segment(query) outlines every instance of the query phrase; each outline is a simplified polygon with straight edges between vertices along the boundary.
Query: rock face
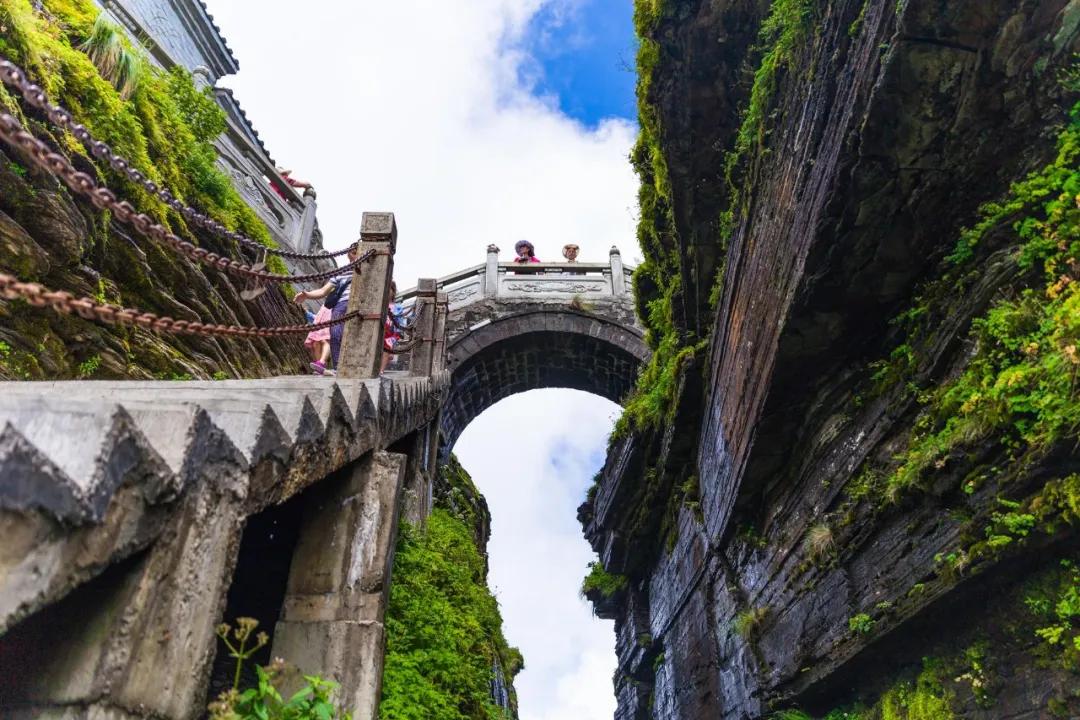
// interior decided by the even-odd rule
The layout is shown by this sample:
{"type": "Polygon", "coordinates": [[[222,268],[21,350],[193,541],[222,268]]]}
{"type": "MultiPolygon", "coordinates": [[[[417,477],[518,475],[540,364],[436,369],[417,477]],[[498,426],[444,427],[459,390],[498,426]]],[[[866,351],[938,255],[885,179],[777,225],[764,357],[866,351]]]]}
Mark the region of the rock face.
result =
{"type": "Polygon", "coordinates": [[[1024,397],[1040,402],[1063,377],[1066,389],[1051,400],[1073,414],[1077,307],[1050,311],[1076,277],[1076,158],[1069,115],[1078,88],[1068,69],[1079,46],[1080,4],[1073,0],[959,2],[950,0],[712,1],[638,2],[639,27],[645,34],[641,107],[667,175],[655,184],[670,210],[662,224],[643,213],[644,234],[679,259],[671,322],[682,337],[708,336],[708,358],[681,366],[670,426],[632,429],[612,446],[597,492],[579,511],[587,534],[607,571],[628,577],[628,588],[600,610],[617,621],[617,719],[758,718],[795,706],[819,716],[841,708],[851,717],[1076,717],[1077,656],[1065,647],[1077,633],[1077,524],[1076,427],[1035,434],[1046,416],[1014,400],[1008,373],[1055,358],[1024,397]],[[1024,336],[1019,305],[1056,340],[1006,349],[1009,338],[1024,336]],[[979,409],[991,393],[1002,399],[994,414],[979,409]],[[937,715],[914,714],[921,701],[938,706],[937,715]],[[711,301],[708,287],[719,266],[723,273],[711,301]]]}

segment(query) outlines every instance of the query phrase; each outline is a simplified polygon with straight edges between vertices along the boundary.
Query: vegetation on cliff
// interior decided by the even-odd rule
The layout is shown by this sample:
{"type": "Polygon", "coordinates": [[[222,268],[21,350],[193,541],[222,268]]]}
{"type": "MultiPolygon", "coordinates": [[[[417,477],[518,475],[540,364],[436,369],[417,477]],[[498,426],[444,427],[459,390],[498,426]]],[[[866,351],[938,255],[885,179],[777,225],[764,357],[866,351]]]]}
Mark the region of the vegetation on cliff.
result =
{"type": "MultiPolygon", "coordinates": [[[[646,339],[654,354],[642,372],[614,431],[619,437],[632,430],[657,429],[671,420],[675,409],[680,375],[692,359],[703,355],[709,340],[686,327],[682,304],[690,301],[683,295],[683,278],[701,271],[689,265],[680,243],[672,206],[672,187],[661,140],[663,132],[654,94],[654,81],[661,59],[661,45],[653,38],[670,5],[664,0],[636,0],[634,17],[635,29],[639,39],[637,100],[640,133],[630,159],[640,180],[639,195],[640,212],[637,235],[644,259],[633,275],[639,316],[647,330],[646,339]]],[[[722,257],[753,186],[744,179],[752,175],[752,167],[766,150],[769,107],[773,100],[781,74],[792,67],[809,34],[815,5],[812,0],[773,0],[751,56],[756,59],[752,85],[731,149],[725,155],[723,171],[726,189],[716,242],[722,257]]],[[[724,269],[721,262],[709,299],[709,315],[719,301],[724,269]]]]}
{"type": "MultiPolygon", "coordinates": [[[[216,163],[213,141],[225,127],[224,115],[207,90],[197,90],[186,71],[158,69],[114,27],[101,19],[99,7],[89,0],[47,0],[37,7],[28,0],[0,0],[0,55],[18,64],[59,104],[152,180],[227,226],[269,246],[271,236],[216,163]]],[[[246,307],[229,281],[216,272],[205,272],[163,248],[113,223],[110,215],[74,198],[50,177],[20,163],[17,154],[5,148],[0,155],[0,269],[51,287],[180,318],[252,324],[260,311],[246,307]]],[[[286,345],[157,336],[142,330],[105,328],[77,317],[62,317],[12,301],[0,306],[0,342],[6,350],[0,358],[0,377],[20,379],[79,377],[117,377],[162,378],[263,373],[292,360],[286,345]]],[[[177,234],[216,251],[236,256],[237,248],[189,227],[179,214],[90,155],[74,137],[50,127],[43,115],[0,87],[0,107],[18,117],[34,133],[177,234]]],[[[285,268],[277,259],[272,266],[279,273],[285,268]]]]}
{"type": "Polygon", "coordinates": [[[440,498],[424,529],[403,525],[397,549],[386,621],[387,645],[380,716],[384,720],[499,720],[516,717],[516,699],[511,681],[524,665],[520,652],[508,645],[502,633],[502,621],[496,600],[486,585],[485,523],[486,507],[463,502],[466,497],[480,498],[467,474],[454,458],[448,468],[441,468],[441,481],[458,500],[453,507],[440,498]],[[510,708],[500,707],[493,696],[497,686],[507,690],[510,708]]]}
{"type": "MultiPolygon", "coordinates": [[[[972,631],[931,643],[931,651],[918,666],[897,674],[880,692],[859,692],[859,699],[850,705],[819,715],[824,720],[949,720],[995,710],[1004,674],[1014,672],[1017,664],[1032,666],[1040,673],[1065,672],[1080,676],[1080,569],[1074,561],[1063,560],[1040,571],[1018,586],[992,599],[984,620],[972,631]]],[[[1074,680],[1072,688],[1049,699],[1047,709],[1052,717],[1072,717],[1080,701],[1074,680]]],[[[814,716],[800,710],[784,710],[773,715],[774,720],[814,720],[814,716]]]]}

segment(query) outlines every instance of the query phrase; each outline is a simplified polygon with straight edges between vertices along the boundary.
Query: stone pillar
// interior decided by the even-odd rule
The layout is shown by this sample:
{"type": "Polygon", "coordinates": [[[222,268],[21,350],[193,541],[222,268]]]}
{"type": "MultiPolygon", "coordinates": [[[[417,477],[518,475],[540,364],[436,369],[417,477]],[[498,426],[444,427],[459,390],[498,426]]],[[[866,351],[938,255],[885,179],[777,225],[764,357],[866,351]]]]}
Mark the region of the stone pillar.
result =
{"type": "Polygon", "coordinates": [[[293,247],[299,252],[307,252],[311,250],[311,240],[315,225],[317,206],[315,194],[309,189],[303,194],[304,210],[297,227],[296,233],[292,240],[293,247]]]}
{"type": "Polygon", "coordinates": [[[613,295],[618,296],[625,295],[627,291],[625,273],[620,252],[617,247],[613,246],[609,252],[611,275],[612,289],[613,295]]]}
{"type": "Polygon", "coordinates": [[[449,301],[448,292],[440,291],[436,294],[434,322],[432,332],[434,352],[433,353],[432,374],[445,370],[448,365],[447,330],[447,323],[449,311],[449,301]]]}
{"type": "Polygon", "coordinates": [[[394,213],[375,213],[365,212],[363,216],[359,249],[361,255],[375,249],[376,256],[359,267],[353,277],[348,308],[349,313],[360,312],[362,316],[350,320],[345,326],[337,376],[347,378],[375,378],[380,374],[383,348],[384,325],[390,299],[389,295],[393,269],[393,255],[396,249],[397,229],[394,213]]]}
{"type": "Polygon", "coordinates": [[[416,527],[424,526],[431,511],[432,482],[428,469],[428,450],[430,426],[426,426],[414,432],[409,445],[402,504],[402,519],[416,527]]]}
{"type": "Polygon", "coordinates": [[[429,278],[418,279],[416,295],[416,320],[411,332],[415,343],[411,352],[410,373],[417,376],[431,376],[436,348],[433,332],[436,319],[437,280],[429,278]]]}
{"type": "Polygon", "coordinates": [[[487,248],[486,266],[484,280],[484,295],[491,298],[497,297],[499,280],[499,254],[500,250],[495,244],[490,244],[487,248]]]}
{"type": "Polygon", "coordinates": [[[357,720],[377,720],[384,656],[384,621],[400,511],[402,485],[407,460],[405,455],[376,451],[309,491],[313,493],[305,508],[298,544],[293,556],[285,601],[274,636],[272,653],[306,674],[316,674],[340,684],[335,696],[340,707],[357,720]]]}
{"type": "MultiPolygon", "coordinates": [[[[52,618],[56,624],[35,643],[34,652],[39,655],[31,676],[20,682],[18,701],[37,710],[27,712],[26,717],[62,716],[64,708],[85,707],[89,717],[128,718],[123,709],[132,709],[131,716],[187,720],[205,716],[207,683],[218,640],[214,631],[223,611],[244,523],[243,502],[246,486],[229,472],[221,472],[214,482],[202,477],[182,501],[182,507],[158,541],[143,557],[116,565],[86,585],[94,590],[79,595],[83,588],[72,591],[76,604],[61,602],[41,613],[60,612],[52,618]]],[[[0,717],[20,717],[12,708],[6,707],[0,690],[0,717]]],[[[33,615],[26,622],[40,622],[33,615]]]]}

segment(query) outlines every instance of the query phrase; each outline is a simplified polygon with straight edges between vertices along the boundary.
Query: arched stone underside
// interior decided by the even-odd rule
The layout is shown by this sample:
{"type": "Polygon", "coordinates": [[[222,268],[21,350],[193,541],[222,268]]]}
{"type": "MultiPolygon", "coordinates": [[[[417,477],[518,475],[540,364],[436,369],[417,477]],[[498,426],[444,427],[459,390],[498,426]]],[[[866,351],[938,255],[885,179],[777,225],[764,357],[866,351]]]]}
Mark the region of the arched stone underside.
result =
{"type": "Polygon", "coordinates": [[[641,363],[649,357],[649,351],[638,328],[588,312],[565,309],[560,310],[538,309],[509,316],[472,329],[456,340],[451,332],[450,357],[451,382],[448,397],[443,406],[441,425],[444,454],[450,451],[465,428],[473,419],[496,402],[517,393],[544,388],[566,388],[586,391],[620,403],[633,386],[641,363]]]}

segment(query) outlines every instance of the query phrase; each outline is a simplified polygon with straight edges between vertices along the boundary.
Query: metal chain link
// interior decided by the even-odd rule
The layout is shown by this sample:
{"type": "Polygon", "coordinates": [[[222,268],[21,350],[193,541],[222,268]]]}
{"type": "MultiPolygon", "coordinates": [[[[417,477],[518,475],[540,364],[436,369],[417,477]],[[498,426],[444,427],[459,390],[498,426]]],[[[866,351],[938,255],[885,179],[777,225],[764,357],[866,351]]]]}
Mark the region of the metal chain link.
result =
{"type": "Polygon", "coordinates": [[[20,68],[6,60],[0,60],[0,81],[17,90],[30,105],[43,111],[55,125],[72,133],[95,157],[108,163],[113,170],[123,174],[130,180],[178,212],[189,221],[216,234],[220,237],[237,242],[245,247],[274,255],[294,259],[311,260],[332,259],[348,253],[348,248],[332,253],[306,253],[270,248],[237,232],[230,230],[220,223],[178,200],[171,192],[148,179],[126,159],[118,154],[106,143],[95,139],[85,126],[75,121],[71,113],[67,110],[50,102],[47,95],[41,87],[31,82],[20,68]]]}
{"type": "Polygon", "coordinates": [[[45,171],[58,177],[73,191],[87,198],[95,207],[109,211],[119,220],[134,227],[143,235],[168,246],[191,259],[231,273],[253,279],[259,282],[280,283],[316,282],[355,271],[365,261],[378,254],[388,254],[388,251],[371,249],[347,265],[331,270],[304,275],[284,275],[267,272],[259,266],[251,266],[209,251],[179,237],[144,213],[139,213],[128,201],[119,199],[115,193],[105,187],[100,187],[91,176],[74,168],[66,157],[54,152],[43,142],[25,130],[16,118],[6,113],[0,113],[0,139],[25,151],[33,163],[45,171]]]}
{"type": "Polygon", "coordinates": [[[0,273],[0,298],[7,300],[21,299],[38,308],[49,307],[58,312],[78,315],[83,318],[113,325],[142,327],[153,331],[190,335],[269,338],[306,333],[327,328],[347,322],[352,319],[381,320],[381,314],[355,312],[349,313],[337,319],[315,324],[262,327],[215,324],[173,319],[169,317],[122,307],[100,303],[86,297],[79,298],[71,293],[63,291],[52,291],[39,284],[21,282],[15,277],[0,273]]]}
{"type": "Polygon", "coordinates": [[[393,355],[401,355],[412,351],[420,339],[411,339],[413,340],[399,342],[391,349],[384,348],[384,352],[393,355]]]}

